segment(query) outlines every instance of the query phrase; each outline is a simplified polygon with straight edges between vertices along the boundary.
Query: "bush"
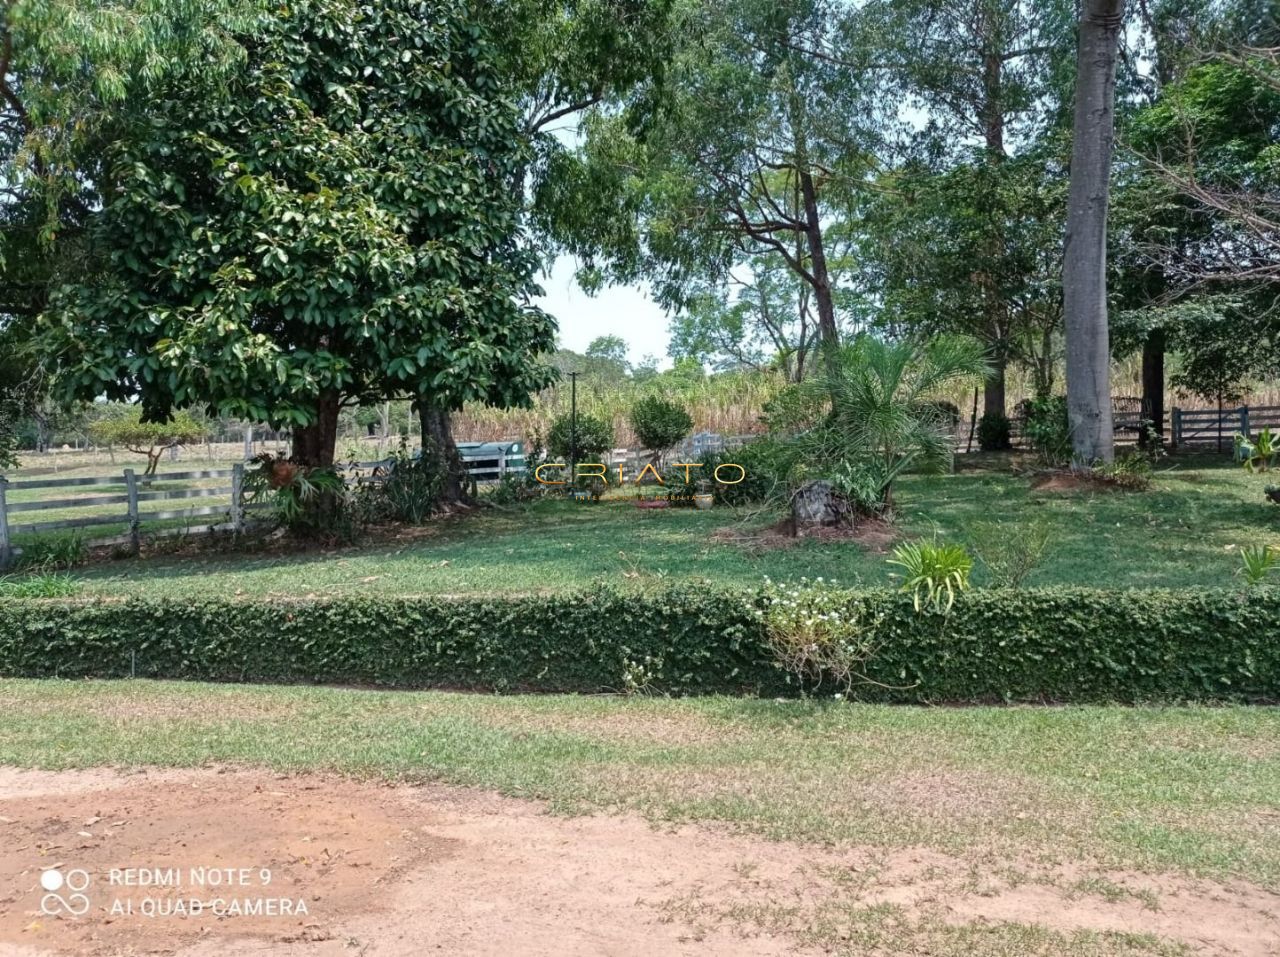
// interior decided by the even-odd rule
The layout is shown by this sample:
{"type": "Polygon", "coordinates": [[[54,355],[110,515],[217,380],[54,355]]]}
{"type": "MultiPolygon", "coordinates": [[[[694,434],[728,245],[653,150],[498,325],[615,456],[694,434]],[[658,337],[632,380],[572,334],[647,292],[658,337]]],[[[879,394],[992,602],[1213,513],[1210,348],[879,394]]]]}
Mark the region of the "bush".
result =
{"type": "Polygon", "coordinates": [[[387,464],[378,469],[379,481],[368,483],[360,487],[364,520],[370,524],[394,522],[416,525],[424,524],[438,508],[447,473],[447,464],[442,453],[430,444],[417,455],[410,453],[406,442],[402,440],[399,447],[391,455],[387,464]]]}
{"type": "Polygon", "coordinates": [[[979,420],[977,431],[979,447],[982,451],[1004,451],[1012,448],[1011,427],[1008,417],[1002,413],[986,413],[979,420]]]}
{"type": "MultiPolygon", "coordinates": [[[[613,448],[614,438],[612,423],[604,417],[580,412],[577,417],[576,429],[577,433],[577,462],[603,461],[602,456],[613,448]]],[[[554,420],[548,432],[547,441],[548,450],[551,456],[567,463],[572,459],[573,429],[571,414],[563,414],[554,420]]]]}
{"type": "Polygon", "coordinates": [[[693,427],[693,420],[684,407],[679,403],[656,396],[648,396],[640,399],[634,403],[629,418],[633,430],[642,446],[649,451],[660,454],[674,446],[687,436],[693,427]]]}
{"type": "MultiPolygon", "coordinates": [[[[746,472],[742,481],[734,484],[713,483],[712,488],[718,502],[731,506],[739,506],[772,502],[783,503],[788,498],[789,476],[799,460],[799,451],[793,444],[770,438],[760,438],[737,448],[703,456],[703,468],[694,474],[704,478],[712,478],[718,465],[737,464],[746,472]]],[[[736,470],[728,469],[722,473],[726,478],[738,476],[736,470]]]]}
{"type": "Polygon", "coordinates": [[[66,597],[76,594],[79,589],[78,583],[69,574],[57,572],[42,572],[25,576],[15,575],[0,576],[0,597],[15,598],[35,598],[66,597]]]}
{"type": "Polygon", "coordinates": [[[1029,576],[1041,563],[1048,550],[1052,531],[1048,521],[1038,520],[1027,524],[1019,524],[1000,522],[977,522],[968,528],[967,532],[973,551],[986,570],[991,586],[999,588],[1020,588],[1029,576]]]}
{"type": "Polygon", "coordinates": [[[42,535],[24,542],[14,564],[16,569],[35,569],[46,571],[71,568],[83,563],[88,555],[88,549],[83,536],[79,531],[71,533],[42,535]]]}
{"type": "Polygon", "coordinates": [[[1137,491],[1150,489],[1153,472],[1152,459],[1141,451],[1133,450],[1120,455],[1111,463],[1100,463],[1094,467],[1093,473],[1105,482],[1125,489],[1137,491]]]}
{"type": "Polygon", "coordinates": [[[1030,446],[1047,465],[1056,467],[1068,464],[1072,456],[1072,443],[1067,402],[1065,396],[1043,396],[1028,400],[1025,404],[1026,414],[1024,428],[1024,434],[1030,446]]]}
{"type": "MultiPolygon", "coordinates": [[[[132,657],[139,677],[194,680],[361,684],[406,687],[592,693],[623,690],[643,670],[646,687],[661,694],[777,694],[802,690],[801,680],[784,670],[770,648],[760,594],[690,585],[660,592],[623,592],[612,589],[506,599],[360,596],[313,600],[249,599],[166,600],[0,599],[0,677],[112,678],[129,675],[132,657]]],[[[882,589],[827,597],[827,604],[871,631],[858,634],[878,650],[861,667],[860,699],[900,702],[1280,700],[1280,642],[1275,641],[1275,590],[1264,586],[1242,595],[1239,590],[1096,590],[1075,588],[971,591],[959,596],[949,613],[915,612],[911,596],[882,589]]]]}

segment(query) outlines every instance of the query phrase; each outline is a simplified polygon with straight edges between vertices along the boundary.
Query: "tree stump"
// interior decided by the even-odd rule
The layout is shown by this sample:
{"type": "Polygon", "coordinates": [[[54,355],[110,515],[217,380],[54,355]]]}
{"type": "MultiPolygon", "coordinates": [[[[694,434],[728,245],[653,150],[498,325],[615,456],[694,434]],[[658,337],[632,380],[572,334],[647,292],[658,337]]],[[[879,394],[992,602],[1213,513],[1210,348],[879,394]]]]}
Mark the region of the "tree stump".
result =
{"type": "Polygon", "coordinates": [[[805,483],[797,490],[792,499],[792,516],[796,534],[802,534],[806,528],[840,525],[848,513],[848,508],[844,497],[834,489],[830,482],[823,480],[812,480],[805,483]]]}

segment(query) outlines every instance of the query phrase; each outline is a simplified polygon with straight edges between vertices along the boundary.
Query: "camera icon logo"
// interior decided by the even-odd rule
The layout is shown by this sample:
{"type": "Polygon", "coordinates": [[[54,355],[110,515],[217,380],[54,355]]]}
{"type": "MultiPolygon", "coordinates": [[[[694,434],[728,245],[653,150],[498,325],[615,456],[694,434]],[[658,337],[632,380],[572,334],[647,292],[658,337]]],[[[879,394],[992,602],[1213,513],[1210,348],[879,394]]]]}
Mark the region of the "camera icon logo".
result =
{"type": "Polygon", "coordinates": [[[41,887],[46,892],[41,899],[40,909],[45,915],[52,916],[64,913],[77,917],[84,915],[90,909],[90,901],[85,893],[91,882],[90,875],[84,869],[75,868],[64,872],[54,867],[42,872],[40,880],[41,887]]]}

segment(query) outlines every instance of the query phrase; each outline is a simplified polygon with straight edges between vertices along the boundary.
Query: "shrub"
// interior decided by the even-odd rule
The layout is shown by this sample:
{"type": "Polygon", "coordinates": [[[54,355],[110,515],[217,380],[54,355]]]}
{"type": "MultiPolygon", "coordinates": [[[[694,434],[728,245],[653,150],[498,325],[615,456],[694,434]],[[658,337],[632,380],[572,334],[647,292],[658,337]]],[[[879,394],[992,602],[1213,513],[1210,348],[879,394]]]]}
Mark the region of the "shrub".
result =
{"type": "Polygon", "coordinates": [[[80,586],[69,574],[53,572],[43,572],[26,576],[8,575],[0,577],[0,597],[15,598],[35,598],[66,597],[76,594],[80,586]]]}
{"type": "Polygon", "coordinates": [[[979,420],[977,431],[979,447],[982,451],[1000,451],[1012,449],[1011,430],[1011,425],[1007,416],[1002,413],[986,413],[979,420]]]}
{"type": "MultiPolygon", "coordinates": [[[[577,417],[576,428],[577,462],[603,461],[602,456],[613,448],[614,440],[612,423],[604,417],[580,412],[577,417]]],[[[554,419],[547,436],[548,451],[554,457],[568,463],[573,457],[573,423],[571,414],[563,414],[554,419]]]]}
{"type": "MultiPolygon", "coordinates": [[[[742,481],[734,484],[713,483],[713,491],[718,502],[732,506],[785,502],[788,495],[789,478],[799,459],[799,451],[792,443],[766,437],[751,441],[737,448],[702,456],[703,466],[696,474],[702,477],[713,477],[717,466],[724,464],[737,464],[746,472],[742,481]]],[[[724,477],[737,476],[736,470],[725,470],[724,477]]]]}
{"type": "Polygon", "coordinates": [[[379,469],[379,481],[360,486],[366,520],[371,523],[392,522],[421,525],[436,511],[445,484],[447,465],[442,454],[433,446],[426,447],[416,456],[410,453],[406,442],[402,440],[398,448],[391,456],[388,464],[379,469]]]}
{"type": "Polygon", "coordinates": [[[886,497],[893,478],[881,460],[869,459],[843,462],[831,472],[830,479],[833,489],[842,497],[853,514],[867,516],[879,515],[888,509],[886,497]]]}
{"type": "Polygon", "coordinates": [[[1056,467],[1068,464],[1072,456],[1072,440],[1066,396],[1042,396],[1025,401],[1026,414],[1023,433],[1032,450],[1036,452],[1045,464],[1056,467]]]}
{"type": "Polygon", "coordinates": [[[951,611],[958,593],[967,589],[974,561],[961,545],[922,541],[902,544],[896,547],[888,563],[904,569],[901,590],[912,593],[915,611],[920,611],[925,604],[939,611],[951,611]]]}
{"type": "MultiPolygon", "coordinates": [[[[358,596],[290,601],[275,599],[0,599],[0,677],[112,678],[130,675],[131,655],[141,678],[282,682],[590,693],[623,690],[626,675],[644,671],[648,690],[672,694],[747,693],[771,696],[800,690],[769,649],[759,594],[697,586],[629,593],[612,589],[504,599],[358,596]]],[[[1280,700],[1280,643],[1275,640],[1275,590],[1267,586],[1251,590],[1101,590],[1074,588],[968,591],[947,614],[914,610],[911,597],[886,590],[845,593],[846,611],[871,626],[876,653],[865,662],[856,694],[866,700],[906,702],[1280,700]]]]}
{"type": "Polygon", "coordinates": [[[1273,467],[1277,458],[1280,454],[1280,434],[1275,433],[1269,428],[1264,428],[1255,436],[1251,438],[1239,433],[1233,436],[1237,459],[1241,462],[1244,469],[1250,472],[1267,472],[1273,467]]]}
{"type": "Polygon", "coordinates": [[[689,434],[693,426],[693,420],[685,408],[679,403],[656,396],[648,396],[635,401],[630,413],[629,420],[638,440],[645,449],[657,454],[661,454],[677,444],[689,434]]]}
{"type": "Polygon", "coordinates": [[[1139,491],[1148,489],[1152,483],[1153,463],[1149,456],[1138,450],[1133,450],[1118,456],[1113,463],[1101,463],[1093,467],[1093,473],[1108,483],[1126,489],[1139,491]]]}
{"type": "Polygon", "coordinates": [[[849,693],[855,685],[867,681],[863,669],[878,650],[877,628],[881,620],[861,605],[850,605],[848,594],[839,590],[836,583],[817,578],[813,583],[803,578],[797,584],[779,585],[766,581],[759,617],[764,624],[766,644],[781,668],[796,679],[799,687],[817,691],[826,680],[838,687],[837,698],[849,693]]]}
{"type": "Polygon", "coordinates": [[[1274,569],[1280,566],[1280,549],[1265,544],[1255,545],[1240,548],[1242,566],[1238,572],[1245,578],[1247,586],[1254,587],[1263,583],[1274,569]]]}
{"type": "Polygon", "coordinates": [[[48,571],[71,568],[84,562],[87,556],[87,548],[83,535],[77,531],[65,534],[42,535],[23,543],[21,551],[14,564],[14,568],[48,571]]]}
{"type": "Polygon", "coordinates": [[[1039,566],[1049,546],[1051,531],[1050,523],[1043,521],[1037,521],[1024,525],[1017,525],[1001,522],[976,523],[967,530],[974,553],[986,569],[992,586],[1000,588],[1019,588],[1034,569],[1039,566]]]}

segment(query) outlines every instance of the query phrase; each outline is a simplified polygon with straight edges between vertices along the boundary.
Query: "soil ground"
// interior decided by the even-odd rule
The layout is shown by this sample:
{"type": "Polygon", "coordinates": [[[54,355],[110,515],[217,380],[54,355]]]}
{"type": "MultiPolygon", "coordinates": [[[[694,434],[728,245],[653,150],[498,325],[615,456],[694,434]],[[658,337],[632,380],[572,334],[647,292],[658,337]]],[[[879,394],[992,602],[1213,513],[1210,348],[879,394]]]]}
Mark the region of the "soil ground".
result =
{"type": "MultiPolygon", "coordinates": [[[[907,920],[931,920],[946,925],[1036,924],[1067,935],[1083,931],[1148,934],[1193,953],[1258,957],[1280,953],[1280,897],[1253,885],[1201,882],[1182,877],[1114,873],[1091,891],[1060,867],[1046,875],[1025,861],[1018,878],[975,873],[965,862],[926,849],[878,850],[776,843],[703,826],[656,829],[637,816],[558,817],[534,803],[453,788],[363,783],[339,777],[214,769],[124,774],[112,771],[25,772],[0,767],[0,954],[27,957],[54,954],[309,955],[478,955],[822,954],[796,928],[839,899],[845,906],[893,908],[907,920]],[[48,899],[41,880],[51,868],[69,881],[48,899]],[[208,904],[201,914],[176,915],[179,901],[208,904]],[[70,917],[65,908],[83,906],[73,895],[79,887],[90,904],[82,916],[70,917]],[[276,913],[236,914],[234,900],[243,908],[276,907],[276,913]],[[163,886],[141,884],[155,875],[172,879],[163,886]]],[[[849,941],[848,953],[886,953],[849,941]]]]}

